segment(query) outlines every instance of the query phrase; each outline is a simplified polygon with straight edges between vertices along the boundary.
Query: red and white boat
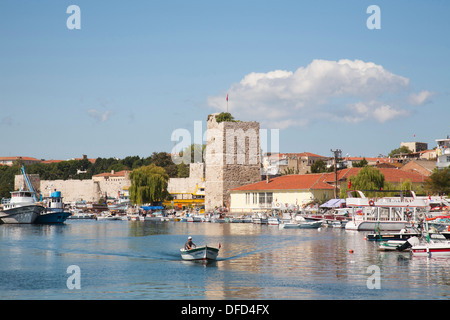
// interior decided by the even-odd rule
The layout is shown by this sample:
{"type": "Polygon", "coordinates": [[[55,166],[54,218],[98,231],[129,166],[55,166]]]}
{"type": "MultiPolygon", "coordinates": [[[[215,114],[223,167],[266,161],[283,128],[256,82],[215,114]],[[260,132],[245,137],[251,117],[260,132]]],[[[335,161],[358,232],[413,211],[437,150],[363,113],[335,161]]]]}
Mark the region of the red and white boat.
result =
{"type": "Polygon", "coordinates": [[[414,256],[438,257],[450,257],[450,241],[444,241],[440,242],[435,242],[423,243],[418,245],[412,246],[411,251],[414,256]]]}
{"type": "Polygon", "coordinates": [[[420,239],[415,236],[410,238],[400,246],[396,247],[397,250],[402,251],[410,247],[411,252],[413,256],[433,257],[450,257],[450,241],[446,240],[440,240],[436,241],[431,239],[425,240],[424,238],[420,239]]]}

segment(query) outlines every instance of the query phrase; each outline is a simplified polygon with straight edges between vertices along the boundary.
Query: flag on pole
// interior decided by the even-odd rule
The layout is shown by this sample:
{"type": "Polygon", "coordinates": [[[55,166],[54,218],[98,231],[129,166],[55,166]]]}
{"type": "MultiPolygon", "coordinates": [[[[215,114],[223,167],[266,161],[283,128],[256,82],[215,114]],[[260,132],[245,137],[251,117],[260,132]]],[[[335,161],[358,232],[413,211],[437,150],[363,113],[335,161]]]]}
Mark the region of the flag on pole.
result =
{"type": "Polygon", "coordinates": [[[227,104],[227,114],[228,112],[228,93],[226,98],[227,104]]]}

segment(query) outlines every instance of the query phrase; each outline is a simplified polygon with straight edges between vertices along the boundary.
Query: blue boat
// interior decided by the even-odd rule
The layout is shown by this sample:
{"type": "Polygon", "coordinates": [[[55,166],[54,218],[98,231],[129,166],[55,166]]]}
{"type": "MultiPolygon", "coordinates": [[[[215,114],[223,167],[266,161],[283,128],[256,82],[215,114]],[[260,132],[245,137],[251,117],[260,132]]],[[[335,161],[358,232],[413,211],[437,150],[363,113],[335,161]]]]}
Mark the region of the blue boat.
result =
{"type": "Polygon", "coordinates": [[[45,210],[37,217],[34,223],[37,224],[61,224],[65,222],[65,220],[72,214],[69,212],[64,210],[64,206],[61,195],[61,191],[55,191],[51,193],[50,197],[44,199],[45,206],[45,210]]]}

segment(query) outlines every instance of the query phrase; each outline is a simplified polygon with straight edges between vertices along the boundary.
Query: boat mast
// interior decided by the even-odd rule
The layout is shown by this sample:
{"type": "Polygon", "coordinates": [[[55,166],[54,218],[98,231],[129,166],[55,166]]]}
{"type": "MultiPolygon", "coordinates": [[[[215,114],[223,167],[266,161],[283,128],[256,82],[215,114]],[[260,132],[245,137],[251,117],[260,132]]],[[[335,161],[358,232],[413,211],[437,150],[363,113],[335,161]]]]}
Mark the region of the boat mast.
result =
{"type": "Polygon", "coordinates": [[[32,194],[33,195],[33,199],[37,202],[38,202],[38,199],[37,194],[31,182],[27,173],[24,165],[22,165],[21,170],[22,173],[24,177],[25,181],[27,184],[29,190],[32,194]]]}

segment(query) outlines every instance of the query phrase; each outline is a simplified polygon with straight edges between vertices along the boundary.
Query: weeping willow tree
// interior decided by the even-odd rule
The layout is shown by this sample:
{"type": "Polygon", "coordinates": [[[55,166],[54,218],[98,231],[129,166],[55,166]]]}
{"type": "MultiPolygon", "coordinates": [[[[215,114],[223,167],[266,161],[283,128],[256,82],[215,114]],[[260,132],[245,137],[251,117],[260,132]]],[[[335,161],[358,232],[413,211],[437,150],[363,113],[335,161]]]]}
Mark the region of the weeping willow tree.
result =
{"type": "MultiPolygon", "coordinates": [[[[381,171],[375,168],[366,166],[361,169],[356,176],[350,177],[351,185],[350,189],[357,190],[382,190],[385,186],[385,178],[381,171]]],[[[345,197],[348,195],[346,194],[348,187],[341,189],[341,197],[345,197]]],[[[365,192],[366,196],[374,196],[377,194],[374,192],[365,192]]]]}
{"type": "Polygon", "coordinates": [[[131,185],[129,189],[130,193],[130,198],[133,204],[141,205],[147,203],[151,203],[164,200],[168,197],[167,186],[169,177],[164,169],[164,168],[152,164],[150,165],[141,167],[132,171],[130,175],[131,185]]]}

